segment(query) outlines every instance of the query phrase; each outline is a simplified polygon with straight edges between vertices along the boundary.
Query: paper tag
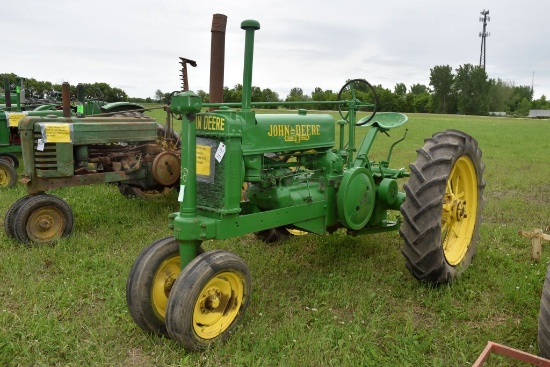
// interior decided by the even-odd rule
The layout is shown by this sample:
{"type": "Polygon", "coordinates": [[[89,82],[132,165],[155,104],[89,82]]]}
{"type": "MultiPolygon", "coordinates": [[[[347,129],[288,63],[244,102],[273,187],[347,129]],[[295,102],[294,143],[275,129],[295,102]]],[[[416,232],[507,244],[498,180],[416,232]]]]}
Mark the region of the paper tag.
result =
{"type": "Polygon", "coordinates": [[[70,128],[70,124],[61,124],[54,123],[50,124],[44,124],[44,134],[47,142],[56,143],[70,143],[71,141],[70,128]]]}
{"type": "Polygon", "coordinates": [[[179,202],[183,202],[184,197],[185,185],[180,185],[179,195],[178,196],[178,200],[179,202]]]}
{"type": "Polygon", "coordinates": [[[45,144],[44,139],[38,139],[37,142],[37,151],[43,151],[44,149],[45,144]]]}
{"type": "Polygon", "coordinates": [[[220,143],[215,154],[215,158],[220,164],[226,151],[226,146],[222,143],[224,142],[220,142],[220,143]]]}
{"type": "Polygon", "coordinates": [[[7,118],[7,126],[10,127],[18,127],[18,125],[19,121],[27,115],[27,114],[28,113],[25,111],[16,113],[10,112],[6,112],[7,118]]]}

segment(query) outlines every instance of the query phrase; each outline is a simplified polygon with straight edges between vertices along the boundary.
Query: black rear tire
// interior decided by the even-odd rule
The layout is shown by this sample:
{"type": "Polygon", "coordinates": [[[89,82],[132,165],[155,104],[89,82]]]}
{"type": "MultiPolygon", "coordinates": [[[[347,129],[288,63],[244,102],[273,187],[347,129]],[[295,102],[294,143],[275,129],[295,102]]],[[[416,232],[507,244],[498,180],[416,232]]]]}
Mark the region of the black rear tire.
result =
{"type": "Polygon", "coordinates": [[[468,267],[476,250],[476,245],[479,239],[479,232],[482,221],[483,193],[485,182],[483,178],[484,166],[481,159],[482,154],[475,139],[460,131],[450,130],[435,134],[425,141],[425,145],[417,151],[418,155],[416,161],[410,165],[411,173],[410,179],[404,186],[407,198],[400,209],[403,219],[399,234],[404,240],[402,252],[406,259],[407,267],[415,278],[438,284],[451,281],[468,267]]]}
{"type": "Polygon", "coordinates": [[[539,313],[538,320],[538,341],[539,355],[545,358],[550,359],[550,263],[546,273],[544,284],[542,290],[541,296],[539,313]]]}

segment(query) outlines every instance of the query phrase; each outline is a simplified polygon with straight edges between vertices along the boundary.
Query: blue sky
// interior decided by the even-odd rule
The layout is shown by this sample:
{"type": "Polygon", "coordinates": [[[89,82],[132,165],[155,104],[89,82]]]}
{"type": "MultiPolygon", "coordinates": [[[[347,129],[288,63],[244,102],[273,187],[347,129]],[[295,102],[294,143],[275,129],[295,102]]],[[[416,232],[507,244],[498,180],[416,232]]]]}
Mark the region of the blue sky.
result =
{"type": "Polygon", "coordinates": [[[201,2],[159,0],[155,1],[133,0],[96,0],[92,2],[80,0],[18,0],[2,10],[3,30],[10,29],[9,37],[5,37],[0,52],[0,72],[12,72],[22,76],[59,83],[66,81],[72,84],[102,82],[121,88],[133,97],[153,97],[157,89],[167,92],[181,89],[179,56],[197,61],[198,67],[189,69],[189,83],[192,90],[209,90],[211,22],[214,12],[227,15],[225,86],[231,87],[242,82],[244,33],[239,26],[244,19],[258,19],[262,28],[256,33],[253,85],[274,90],[284,99],[292,87],[301,87],[307,95],[316,87],[337,92],[347,79],[363,78],[392,90],[397,83],[429,85],[430,69],[437,65],[449,65],[455,69],[466,63],[478,65],[480,56],[482,24],[479,20],[481,10],[490,9],[488,28],[486,70],[490,78],[498,78],[516,85],[534,85],[535,99],[544,94],[550,99],[550,27],[548,21],[550,14],[550,2],[541,0],[520,2],[508,0],[494,1],[387,0],[383,2],[340,0],[292,1],[212,0],[201,2]]]}

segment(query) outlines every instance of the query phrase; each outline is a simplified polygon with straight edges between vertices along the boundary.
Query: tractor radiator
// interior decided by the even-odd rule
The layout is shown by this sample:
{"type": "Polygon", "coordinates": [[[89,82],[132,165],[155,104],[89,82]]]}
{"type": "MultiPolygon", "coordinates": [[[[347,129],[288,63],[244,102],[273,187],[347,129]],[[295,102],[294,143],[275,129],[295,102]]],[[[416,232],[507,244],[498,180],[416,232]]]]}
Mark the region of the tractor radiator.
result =
{"type": "Polygon", "coordinates": [[[225,205],[225,191],[224,187],[226,166],[227,159],[222,159],[220,163],[215,157],[216,151],[223,139],[213,137],[205,138],[197,137],[196,143],[197,147],[197,206],[204,210],[217,212],[224,209],[225,205]]]}

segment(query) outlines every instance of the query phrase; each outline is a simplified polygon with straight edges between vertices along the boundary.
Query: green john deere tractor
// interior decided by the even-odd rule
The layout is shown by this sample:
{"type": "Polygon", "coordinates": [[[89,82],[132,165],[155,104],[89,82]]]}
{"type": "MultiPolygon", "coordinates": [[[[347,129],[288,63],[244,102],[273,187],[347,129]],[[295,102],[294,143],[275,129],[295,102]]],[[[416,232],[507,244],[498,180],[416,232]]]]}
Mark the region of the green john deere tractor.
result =
{"type": "Polygon", "coordinates": [[[18,127],[19,121],[26,116],[55,116],[62,117],[99,115],[108,116],[125,111],[143,111],[143,106],[135,103],[123,102],[107,103],[103,101],[100,94],[94,98],[85,98],[83,85],[79,84],[77,88],[77,103],[70,106],[69,87],[68,83],[63,83],[63,103],[53,99],[35,99],[26,97],[23,78],[19,80],[16,89],[12,89],[7,79],[4,82],[4,91],[0,107],[0,189],[14,186],[17,182],[17,169],[19,165],[19,156],[21,152],[21,142],[18,127]]]}
{"type": "Polygon", "coordinates": [[[406,123],[407,116],[397,113],[379,113],[375,89],[365,79],[352,79],[343,86],[336,101],[316,102],[336,105],[342,118],[337,122],[331,114],[312,114],[303,109],[287,114],[259,114],[251,109],[256,106],[282,106],[286,103],[251,103],[254,34],[261,27],[257,21],[247,20],[240,25],[246,31],[242,103],[205,103],[191,91],[174,94],[170,108],[173,113],[182,116],[181,174],[179,184],[179,211],[169,215],[168,222],[174,235],[154,241],[140,253],[130,271],[125,290],[130,314],[137,325],[147,332],[171,337],[189,350],[207,349],[213,342],[227,339],[239,324],[251,300],[252,284],[250,272],[245,262],[236,254],[223,250],[203,251],[202,241],[229,238],[254,233],[267,241],[282,239],[291,232],[328,235],[341,228],[352,236],[398,230],[404,242],[402,249],[406,265],[415,278],[437,284],[452,281],[468,267],[476,250],[482,218],[484,187],[482,153],[475,139],[460,131],[450,130],[437,133],[425,141],[409,171],[390,167],[392,150],[401,139],[392,146],[386,160],[378,162],[369,160],[369,153],[376,137],[406,123]],[[354,145],[357,126],[369,127],[369,131],[359,146],[354,145]],[[397,180],[409,177],[402,193],[397,180]],[[244,201],[241,189],[244,185],[248,187],[244,201]],[[203,112],[203,107],[214,108],[212,112],[203,112]]]}

